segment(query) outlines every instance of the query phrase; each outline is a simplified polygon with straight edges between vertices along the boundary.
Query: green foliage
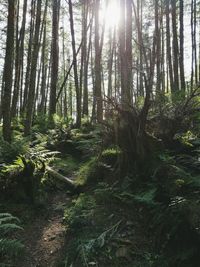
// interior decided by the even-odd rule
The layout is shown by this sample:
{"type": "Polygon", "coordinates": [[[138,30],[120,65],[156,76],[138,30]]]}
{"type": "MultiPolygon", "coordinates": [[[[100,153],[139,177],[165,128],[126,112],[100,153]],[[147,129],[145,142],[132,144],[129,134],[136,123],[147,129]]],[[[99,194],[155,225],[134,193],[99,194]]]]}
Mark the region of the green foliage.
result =
{"type": "Polygon", "coordinates": [[[118,159],[122,152],[121,151],[118,147],[111,147],[106,149],[101,153],[100,160],[104,163],[108,165],[113,166],[116,164],[118,159]]]}
{"type": "Polygon", "coordinates": [[[15,159],[16,159],[16,157],[27,152],[28,148],[28,143],[26,138],[15,138],[11,144],[5,141],[4,141],[2,137],[0,137],[0,163],[4,163],[4,162],[8,163],[15,159]]]}
{"type": "Polygon", "coordinates": [[[188,146],[193,147],[193,146],[192,142],[197,139],[197,136],[192,133],[191,131],[187,131],[186,133],[181,134],[177,134],[175,135],[175,139],[179,140],[182,144],[188,146]]]}
{"type": "Polygon", "coordinates": [[[86,133],[86,130],[82,132],[83,131],[72,131],[72,140],[74,143],[76,148],[85,158],[89,158],[97,154],[102,141],[101,140],[101,129],[98,128],[86,133]]]}
{"type": "Polygon", "coordinates": [[[3,175],[4,174],[8,174],[7,175],[12,173],[13,174],[18,172],[22,170],[24,166],[24,165],[23,161],[21,157],[17,157],[17,159],[13,161],[13,163],[5,165],[2,170],[3,175]]]}
{"type": "Polygon", "coordinates": [[[156,194],[156,188],[153,188],[139,194],[134,195],[134,198],[133,199],[138,202],[144,205],[151,206],[157,205],[156,204],[156,203],[154,199],[156,194]]]}
{"type": "Polygon", "coordinates": [[[83,266],[88,266],[88,263],[91,262],[95,262],[97,253],[102,250],[105,246],[113,237],[118,230],[119,227],[121,223],[121,221],[118,222],[108,229],[101,233],[97,236],[96,237],[84,240],[80,240],[79,242],[79,246],[77,248],[78,253],[81,263],[82,261],[83,266]]]}
{"type": "Polygon", "coordinates": [[[96,197],[97,201],[102,202],[105,204],[107,203],[108,204],[110,199],[113,199],[113,202],[116,195],[119,192],[116,192],[116,188],[114,186],[116,185],[111,186],[108,184],[104,182],[99,182],[101,183],[98,183],[97,187],[94,191],[95,199],[96,197]]]}
{"type": "Polygon", "coordinates": [[[33,133],[34,132],[37,132],[45,134],[48,131],[49,127],[48,115],[44,114],[40,114],[36,116],[34,120],[34,124],[32,128],[33,133]]]}
{"type": "Polygon", "coordinates": [[[61,171],[63,174],[68,175],[72,175],[78,168],[81,163],[75,158],[70,155],[68,155],[62,158],[55,158],[54,162],[53,160],[53,165],[56,170],[61,171]]]}
{"type": "Polygon", "coordinates": [[[19,156],[9,164],[4,165],[2,168],[0,178],[0,186],[1,196],[5,199],[9,198],[11,201],[10,195],[12,195],[12,200],[18,201],[27,200],[32,202],[38,197],[42,194],[42,185],[41,180],[43,176],[45,169],[45,164],[50,164],[54,159],[58,152],[52,151],[46,149],[46,136],[40,134],[36,134],[33,141],[32,141],[27,149],[25,154],[19,156]]]}
{"type": "Polygon", "coordinates": [[[38,132],[43,134],[47,133],[49,129],[54,128],[58,129],[62,129],[65,125],[64,119],[59,116],[56,113],[53,117],[52,120],[53,121],[49,120],[49,116],[47,114],[43,114],[41,113],[36,116],[34,120],[34,124],[32,128],[32,132],[38,132]]]}
{"type": "Polygon", "coordinates": [[[92,124],[90,118],[88,116],[84,116],[84,118],[82,118],[81,123],[81,131],[84,133],[89,133],[95,129],[95,128],[92,124]]]}
{"type": "Polygon", "coordinates": [[[98,177],[96,176],[98,173],[98,163],[96,158],[91,158],[90,160],[85,163],[83,163],[81,167],[80,167],[78,172],[77,175],[76,181],[77,185],[82,185],[80,186],[86,185],[86,184],[91,182],[95,182],[98,177]]]}
{"type": "Polygon", "coordinates": [[[17,256],[23,251],[24,247],[21,242],[13,238],[12,239],[12,234],[17,231],[22,230],[23,230],[18,224],[20,223],[19,219],[15,217],[8,213],[0,213],[0,258],[1,262],[0,266],[11,266],[12,260],[17,256]]]}
{"type": "Polygon", "coordinates": [[[77,231],[82,228],[80,227],[87,226],[91,226],[91,224],[92,218],[94,214],[94,210],[96,207],[96,203],[93,197],[92,196],[88,196],[84,194],[81,194],[77,200],[75,200],[73,204],[74,204],[70,209],[66,210],[64,217],[66,224],[69,225],[70,229],[74,231],[77,231]]]}
{"type": "Polygon", "coordinates": [[[96,199],[96,191],[94,196],[89,194],[81,194],[77,200],[72,203],[73,204],[65,213],[65,222],[69,229],[73,232],[73,237],[75,234],[75,237],[70,243],[67,249],[67,256],[65,262],[65,266],[69,266],[72,264],[79,264],[76,266],[90,266],[91,262],[99,262],[100,253],[103,259],[104,257],[104,252],[107,258],[110,253],[109,245],[118,232],[121,225],[122,221],[120,220],[113,224],[109,225],[102,221],[103,217],[101,219],[102,213],[98,214],[100,210],[100,206],[98,206],[96,199]]]}

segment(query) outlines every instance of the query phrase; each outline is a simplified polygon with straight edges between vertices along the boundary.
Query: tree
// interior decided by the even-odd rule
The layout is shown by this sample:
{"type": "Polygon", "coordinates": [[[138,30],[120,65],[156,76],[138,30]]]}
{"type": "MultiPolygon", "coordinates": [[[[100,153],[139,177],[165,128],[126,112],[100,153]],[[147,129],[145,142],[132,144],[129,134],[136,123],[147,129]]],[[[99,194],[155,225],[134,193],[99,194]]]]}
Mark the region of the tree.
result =
{"type": "Polygon", "coordinates": [[[171,32],[170,23],[170,0],[166,0],[166,32],[166,38],[167,56],[167,62],[169,74],[170,86],[171,91],[175,90],[174,89],[174,84],[173,67],[172,63],[171,46],[171,37],[170,30],[171,32]]]}
{"type": "Polygon", "coordinates": [[[119,42],[120,50],[121,80],[121,100],[123,108],[126,108],[130,106],[132,102],[132,96],[131,98],[132,92],[132,1],[128,0],[124,1],[122,0],[120,1],[121,15],[121,19],[119,29],[119,42]]]}
{"type": "Polygon", "coordinates": [[[14,50],[14,42],[15,20],[15,4],[16,4],[15,0],[9,0],[8,3],[8,9],[7,30],[6,51],[4,69],[4,86],[3,105],[2,109],[3,115],[3,136],[5,141],[11,142],[11,98],[12,84],[13,78],[12,76],[13,72],[14,50]]]}
{"type": "Polygon", "coordinates": [[[100,29],[99,22],[99,16],[100,0],[95,0],[95,90],[94,88],[95,102],[97,107],[96,112],[96,117],[98,122],[102,122],[103,118],[103,109],[101,85],[102,85],[101,76],[101,47],[100,40],[99,27],[100,29]]]}
{"type": "Polygon", "coordinates": [[[184,0],[180,0],[179,3],[180,15],[179,13],[180,29],[180,55],[179,59],[180,69],[180,73],[181,89],[184,93],[185,91],[185,78],[184,61],[184,0]]]}
{"type": "Polygon", "coordinates": [[[37,11],[36,16],[35,31],[34,40],[32,57],[31,64],[30,77],[30,81],[28,95],[26,112],[26,116],[24,133],[25,135],[29,135],[30,134],[33,117],[34,106],[35,102],[35,92],[36,76],[37,66],[39,47],[39,35],[40,31],[41,15],[41,1],[39,0],[37,2],[37,11]]]}
{"type": "Polygon", "coordinates": [[[74,74],[74,78],[76,93],[76,126],[79,127],[81,126],[81,97],[79,84],[78,73],[77,61],[76,46],[75,39],[74,26],[73,11],[72,4],[71,0],[69,0],[69,6],[70,22],[71,36],[72,42],[73,60],[74,74]]]}
{"type": "Polygon", "coordinates": [[[173,44],[173,62],[174,76],[174,80],[173,93],[177,92],[179,89],[179,67],[178,62],[179,62],[178,58],[179,54],[178,37],[177,32],[177,13],[176,0],[171,0],[172,16],[172,24],[173,44]]]}
{"type": "Polygon", "coordinates": [[[37,3],[33,0],[31,2],[31,14],[29,30],[29,38],[28,47],[27,60],[26,69],[25,82],[23,96],[23,103],[21,109],[21,114],[24,114],[27,106],[28,93],[30,81],[30,74],[31,66],[32,52],[33,48],[32,50],[33,42],[34,30],[35,20],[34,22],[35,14],[35,3],[37,3]]]}
{"type": "Polygon", "coordinates": [[[53,0],[52,3],[53,22],[52,25],[52,48],[51,55],[52,53],[51,72],[51,82],[50,97],[49,112],[49,116],[50,120],[52,120],[52,116],[56,113],[56,95],[57,89],[58,75],[59,55],[59,38],[58,34],[59,20],[60,0],[53,0]]]}

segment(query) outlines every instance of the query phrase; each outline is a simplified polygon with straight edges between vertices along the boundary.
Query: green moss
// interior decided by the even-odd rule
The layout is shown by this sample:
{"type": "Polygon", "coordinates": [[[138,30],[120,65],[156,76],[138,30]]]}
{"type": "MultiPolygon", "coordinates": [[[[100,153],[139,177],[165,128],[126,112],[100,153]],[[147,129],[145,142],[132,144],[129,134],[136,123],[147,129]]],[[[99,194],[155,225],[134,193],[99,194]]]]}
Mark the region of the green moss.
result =
{"type": "Polygon", "coordinates": [[[112,166],[116,163],[118,158],[121,154],[122,153],[120,149],[117,147],[111,147],[113,148],[109,148],[103,151],[101,155],[100,160],[105,164],[111,165],[112,166]]]}
{"type": "Polygon", "coordinates": [[[69,155],[65,156],[67,157],[61,158],[57,158],[54,162],[53,164],[55,169],[59,170],[63,173],[67,175],[70,175],[79,168],[80,162],[75,158],[69,155]]]}
{"type": "Polygon", "coordinates": [[[97,159],[96,158],[92,158],[81,166],[77,174],[76,184],[79,186],[82,186],[87,184],[85,183],[91,182],[95,177],[98,165],[97,159]]]}

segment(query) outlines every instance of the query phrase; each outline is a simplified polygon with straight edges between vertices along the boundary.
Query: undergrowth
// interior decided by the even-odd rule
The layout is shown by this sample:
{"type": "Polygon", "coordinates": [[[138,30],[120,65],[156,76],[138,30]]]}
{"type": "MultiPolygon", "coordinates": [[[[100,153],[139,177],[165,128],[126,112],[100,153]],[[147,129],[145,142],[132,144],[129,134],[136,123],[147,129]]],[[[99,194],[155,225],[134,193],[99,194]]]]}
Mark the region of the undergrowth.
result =
{"type": "Polygon", "coordinates": [[[23,230],[19,225],[20,222],[18,218],[15,217],[8,213],[0,213],[0,265],[1,267],[6,266],[13,266],[12,264],[14,259],[22,253],[24,248],[23,244],[18,240],[16,238],[12,237],[15,232],[16,234],[16,231],[20,231],[23,230]]]}
{"type": "Polygon", "coordinates": [[[66,266],[109,266],[166,267],[197,267],[199,262],[200,249],[200,238],[199,225],[200,219],[199,204],[200,200],[199,157],[199,151],[200,143],[197,136],[187,133],[175,137],[181,140],[177,152],[176,147],[172,150],[164,150],[156,156],[157,164],[153,164],[150,171],[151,175],[148,180],[140,180],[140,174],[130,173],[125,177],[115,176],[115,182],[113,182],[113,173],[117,176],[116,170],[121,150],[110,148],[103,150],[99,157],[94,158],[82,165],[78,174],[78,179],[91,186],[88,193],[80,195],[69,210],[65,214],[65,223],[74,236],[68,250],[65,262],[66,266]],[[116,224],[117,228],[113,235],[106,235],[116,224]],[[144,232],[140,233],[142,227],[144,232]]]}

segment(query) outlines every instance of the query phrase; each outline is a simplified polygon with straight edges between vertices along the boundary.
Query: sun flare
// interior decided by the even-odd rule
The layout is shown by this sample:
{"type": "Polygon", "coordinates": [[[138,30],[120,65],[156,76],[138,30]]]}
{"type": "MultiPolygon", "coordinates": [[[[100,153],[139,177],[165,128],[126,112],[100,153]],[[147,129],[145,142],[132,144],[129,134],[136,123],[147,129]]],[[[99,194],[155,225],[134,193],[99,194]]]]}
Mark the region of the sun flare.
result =
{"type": "Polygon", "coordinates": [[[116,0],[110,0],[107,6],[104,4],[101,11],[100,12],[100,20],[103,22],[105,20],[106,27],[109,28],[113,28],[118,25],[120,18],[120,11],[119,2],[116,0]]]}

